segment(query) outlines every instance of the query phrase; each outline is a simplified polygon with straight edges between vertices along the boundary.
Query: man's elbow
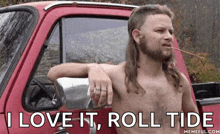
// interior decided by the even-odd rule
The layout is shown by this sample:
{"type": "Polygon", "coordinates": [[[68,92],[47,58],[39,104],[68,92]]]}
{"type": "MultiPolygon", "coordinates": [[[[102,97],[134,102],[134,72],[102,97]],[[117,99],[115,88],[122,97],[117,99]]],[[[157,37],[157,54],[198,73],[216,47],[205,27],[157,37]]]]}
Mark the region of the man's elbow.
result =
{"type": "Polygon", "coordinates": [[[47,76],[48,80],[49,79],[53,84],[57,78],[58,78],[53,68],[51,68],[48,73],[47,76]]]}

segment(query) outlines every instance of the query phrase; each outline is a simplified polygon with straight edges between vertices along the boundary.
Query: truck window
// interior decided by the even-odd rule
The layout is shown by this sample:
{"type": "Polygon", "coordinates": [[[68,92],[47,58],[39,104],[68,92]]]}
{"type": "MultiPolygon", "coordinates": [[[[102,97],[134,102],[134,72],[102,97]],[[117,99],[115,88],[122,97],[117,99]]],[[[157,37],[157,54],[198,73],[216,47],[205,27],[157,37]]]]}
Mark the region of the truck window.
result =
{"type": "Polygon", "coordinates": [[[28,33],[31,31],[31,25],[33,28],[33,15],[28,12],[24,11],[15,11],[13,12],[8,12],[0,13],[0,85],[2,89],[1,88],[0,95],[3,91],[4,87],[5,83],[2,83],[5,78],[10,76],[13,71],[12,69],[13,67],[12,63],[15,63],[15,57],[19,58],[20,55],[16,55],[21,46],[26,44],[22,44],[27,38],[28,33]]]}
{"type": "Polygon", "coordinates": [[[45,45],[48,47],[45,49],[39,64],[34,77],[38,78],[39,77],[46,77],[47,74],[50,68],[56,65],[60,64],[60,36],[59,23],[57,23],[54,27],[50,34],[50,35],[45,43],[45,45]]]}
{"type": "Polygon", "coordinates": [[[108,63],[117,64],[125,60],[125,53],[128,39],[127,26],[127,20],[121,19],[108,18],[76,17],[72,17],[62,19],[63,27],[63,54],[64,62],[68,62],[93,63],[93,62],[100,63],[108,63]]]}
{"type": "Polygon", "coordinates": [[[46,47],[41,53],[36,64],[36,71],[31,79],[27,89],[26,90],[23,95],[23,105],[24,109],[30,112],[35,111],[54,110],[59,108],[62,104],[60,98],[56,95],[54,87],[51,82],[47,78],[47,74],[50,68],[58,64],[65,62],[77,62],[81,63],[85,62],[90,63],[92,62],[117,64],[125,60],[125,54],[127,43],[128,38],[127,27],[127,20],[123,19],[102,18],[82,17],[69,17],[60,19],[51,30],[50,34],[45,42],[46,47]],[[53,99],[57,100],[54,104],[53,99]]]}

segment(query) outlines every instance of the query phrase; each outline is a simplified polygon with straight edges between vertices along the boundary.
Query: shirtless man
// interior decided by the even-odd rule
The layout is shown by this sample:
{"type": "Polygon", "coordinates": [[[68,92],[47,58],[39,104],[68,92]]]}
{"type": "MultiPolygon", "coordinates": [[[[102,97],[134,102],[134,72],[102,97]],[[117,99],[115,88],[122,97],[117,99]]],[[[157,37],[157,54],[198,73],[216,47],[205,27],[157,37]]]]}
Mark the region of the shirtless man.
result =
{"type": "MultiPolygon", "coordinates": [[[[106,98],[108,104],[112,105],[112,111],[119,113],[122,117],[122,114],[129,111],[133,113],[138,117],[139,112],[143,112],[143,124],[151,124],[150,119],[150,113],[155,112],[155,124],[161,124],[161,128],[139,128],[137,123],[133,128],[126,128],[119,122],[121,127],[117,129],[117,133],[122,134],[178,134],[180,130],[179,116],[175,116],[175,128],[170,128],[170,116],[166,116],[166,112],[199,112],[191,97],[191,91],[189,83],[186,77],[176,69],[174,62],[173,51],[172,47],[174,38],[174,31],[172,23],[173,15],[172,11],[167,6],[153,5],[148,5],[134,9],[128,21],[129,41],[126,56],[126,61],[118,65],[98,64],[94,63],[90,64],[66,63],[51,68],[48,74],[48,78],[53,82],[60,77],[89,77],[90,92],[90,96],[100,107],[106,103],[106,98]]],[[[132,122],[132,118],[128,115],[126,118],[126,123],[129,124],[132,122]]],[[[195,118],[192,118],[192,122],[195,122],[195,118]]]]}

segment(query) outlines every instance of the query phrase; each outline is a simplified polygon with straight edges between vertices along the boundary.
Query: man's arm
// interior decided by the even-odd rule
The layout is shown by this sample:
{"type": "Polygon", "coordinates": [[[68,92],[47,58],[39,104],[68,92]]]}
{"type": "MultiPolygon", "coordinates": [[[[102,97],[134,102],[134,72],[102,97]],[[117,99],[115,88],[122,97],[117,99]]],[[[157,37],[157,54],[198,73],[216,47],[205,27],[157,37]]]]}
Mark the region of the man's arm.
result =
{"type": "Polygon", "coordinates": [[[92,64],[74,63],[65,63],[53,67],[50,69],[47,75],[48,78],[54,83],[57,78],[64,77],[88,77],[89,79],[90,94],[90,98],[98,104],[98,106],[102,106],[105,105],[106,98],[108,98],[107,101],[110,106],[112,103],[113,94],[112,87],[112,83],[110,78],[106,72],[108,72],[109,71],[105,71],[104,68],[107,70],[113,66],[113,65],[102,64],[90,63],[92,64]],[[95,87],[97,89],[102,89],[94,91],[95,87]]]}
{"type": "Polygon", "coordinates": [[[48,79],[50,79],[53,84],[57,78],[64,77],[87,77],[88,75],[89,68],[89,64],[72,63],[66,63],[62,64],[52,67],[49,71],[47,75],[48,79]]]}
{"type": "MultiPolygon", "coordinates": [[[[183,111],[186,115],[189,112],[194,112],[198,114],[199,114],[199,112],[196,105],[193,101],[191,94],[191,87],[188,81],[188,80],[184,74],[181,74],[181,82],[183,94],[182,101],[183,111]]],[[[201,128],[199,124],[197,127],[193,128],[189,128],[186,126],[185,128],[189,130],[189,129],[194,130],[200,130],[201,128]]],[[[196,117],[194,116],[192,116],[191,120],[191,124],[197,123],[196,122],[196,117]]],[[[186,121],[185,122],[186,124],[186,121]]]]}

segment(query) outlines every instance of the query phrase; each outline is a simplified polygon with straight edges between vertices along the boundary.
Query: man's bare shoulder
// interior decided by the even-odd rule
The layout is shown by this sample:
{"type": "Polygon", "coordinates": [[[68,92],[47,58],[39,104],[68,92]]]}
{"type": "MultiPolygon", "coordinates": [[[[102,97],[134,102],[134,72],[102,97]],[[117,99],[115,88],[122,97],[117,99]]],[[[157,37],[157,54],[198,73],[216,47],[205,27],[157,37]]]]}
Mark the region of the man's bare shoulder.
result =
{"type": "Polygon", "coordinates": [[[188,79],[181,71],[180,74],[180,82],[184,85],[188,85],[189,83],[188,79]]]}
{"type": "Polygon", "coordinates": [[[190,84],[188,79],[184,74],[180,72],[180,85],[182,88],[184,93],[185,92],[189,92],[191,88],[190,89],[190,84]]]}

